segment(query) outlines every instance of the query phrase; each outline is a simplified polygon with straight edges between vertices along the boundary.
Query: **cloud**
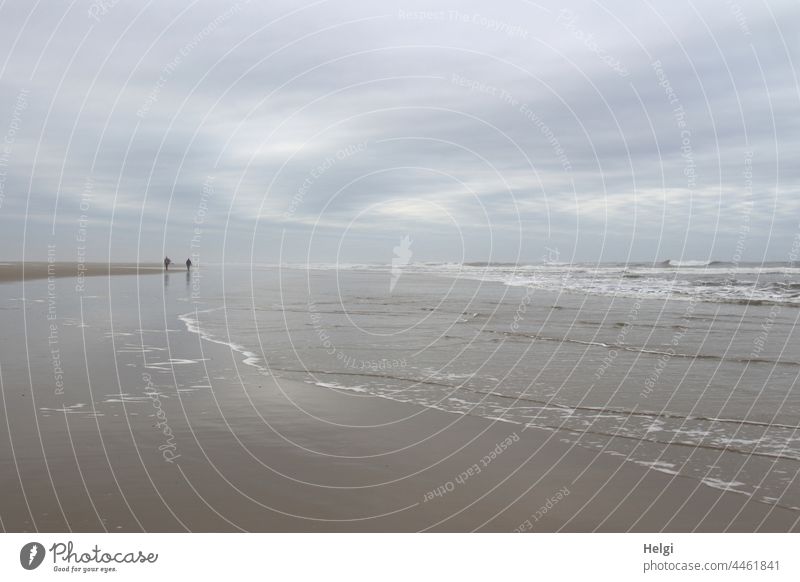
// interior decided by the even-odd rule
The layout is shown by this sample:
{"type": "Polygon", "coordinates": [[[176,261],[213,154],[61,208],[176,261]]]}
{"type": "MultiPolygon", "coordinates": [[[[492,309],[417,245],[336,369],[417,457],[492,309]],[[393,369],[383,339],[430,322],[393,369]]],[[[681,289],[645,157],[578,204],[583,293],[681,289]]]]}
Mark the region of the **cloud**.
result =
{"type": "Polygon", "coordinates": [[[311,248],[317,261],[334,260],[339,246],[351,262],[381,260],[402,235],[415,239],[415,256],[432,260],[500,260],[538,260],[548,245],[577,260],[655,259],[651,254],[726,257],[734,252],[744,210],[752,220],[745,258],[784,257],[798,226],[790,220],[798,187],[798,38],[790,26],[800,15],[796,2],[771,2],[757,6],[732,2],[711,6],[575,2],[565,9],[559,3],[409,2],[208,2],[143,5],[121,2],[44,8],[13,0],[0,9],[0,145],[17,124],[1,158],[0,239],[4,259],[44,255],[47,242],[57,242],[69,258],[79,221],[88,221],[93,258],[128,259],[186,252],[200,203],[206,204],[203,260],[247,260],[255,240],[264,260],[304,260],[311,248]],[[94,185],[90,204],[84,204],[87,180],[94,185]],[[23,90],[27,108],[13,114],[23,90]],[[213,181],[213,197],[203,197],[207,181],[213,181]]]}

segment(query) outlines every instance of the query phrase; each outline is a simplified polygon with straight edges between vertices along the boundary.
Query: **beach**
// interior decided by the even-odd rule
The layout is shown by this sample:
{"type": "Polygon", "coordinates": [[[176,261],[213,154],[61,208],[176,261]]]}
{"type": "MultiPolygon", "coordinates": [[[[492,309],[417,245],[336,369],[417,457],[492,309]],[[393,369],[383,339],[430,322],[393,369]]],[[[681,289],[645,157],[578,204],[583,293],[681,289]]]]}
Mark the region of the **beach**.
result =
{"type": "Polygon", "coordinates": [[[54,262],[41,261],[37,262],[0,262],[0,282],[13,282],[25,280],[44,279],[51,277],[73,277],[80,280],[85,277],[130,274],[134,274],[146,272],[158,272],[163,271],[163,265],[152,263],[143,264],[139,263],[80,263],[54,262]]]}
{"type": "Polygon", "coordinates": [[[496,277],[497,269],[481,269],[481,278],[409,269],[391,287],[388,269],[367,267],[204,266],[203,270],[139,273],[125,265],[78,283],[70,266],[62,266],[60,279],[26,265],[26,277],[8,275],[0,286],[2,423],[0,448],[3,464],[0,517],[4,531],[457,531],[548,532],[635,531],[798,531],[797,440],[796,349],[791,341],[796,308],[788,304],[723,302],[556,290],[496,277]]]}

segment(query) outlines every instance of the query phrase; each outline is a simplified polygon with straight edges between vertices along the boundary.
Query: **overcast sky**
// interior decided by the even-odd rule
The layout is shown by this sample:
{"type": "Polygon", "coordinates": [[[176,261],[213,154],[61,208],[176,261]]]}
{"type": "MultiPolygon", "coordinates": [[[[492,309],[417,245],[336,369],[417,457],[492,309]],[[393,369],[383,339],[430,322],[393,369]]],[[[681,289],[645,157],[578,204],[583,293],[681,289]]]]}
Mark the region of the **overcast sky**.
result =
{"type": "Polygon", "coordinates": [[[787,260],[800,225],[800,87],[798,83],[800,3],[795,2],[647,2],[549,2],[381,1],[148,2],[129,0],[9,1],[0,6],[0,260],[45,259],[50,244],[57,261],[77,261],[84,245],[90,260],[159,260],[165,253],[182,262],[191,252],[205,262],[390,262],[400,238],[410,236],[412,261],[538,261],[542,259],[609,261],[669,259],[787,260]]]}

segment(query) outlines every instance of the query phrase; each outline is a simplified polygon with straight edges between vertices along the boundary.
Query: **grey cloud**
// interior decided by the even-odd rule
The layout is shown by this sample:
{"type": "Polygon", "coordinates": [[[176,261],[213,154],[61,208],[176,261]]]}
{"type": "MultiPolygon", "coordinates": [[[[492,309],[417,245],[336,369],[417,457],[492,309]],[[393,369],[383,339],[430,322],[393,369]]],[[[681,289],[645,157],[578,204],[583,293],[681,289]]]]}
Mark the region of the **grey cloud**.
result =
{"type": "Polygon", "coordinates": [[[795,2],[692,4],[569,3],[398,2],[213,2],[152,4],[119,2],[90,18],[91,1],[46,10],[15,0],[0,8],[0,46],[8,58],[0,70],[0,141],[12,121],[15,99],[23,87],[30,91],[4,169],[0,238],[8,260],[23,256],[21,233],[27,220],[26,256],[40,254],[49,240],[71,249],[87,180],[95,185],[89,217],[99,259],[111,250],[119,260],[186,250],[207,179],[215,184],[204,220],[204,260],[248,260],[255,239],[265,262],[276,259],[281,237],[287,237],[282,260],[302,260],[311,248],[317,260],[333,260],[340,241],[349,261],[383,261],[399,236],[413,235],[419,255],[429,260],[490,259],[539,259],[545,246],[559,246],[563,256],[584,260],[654,259],[681,252],[700,257],[732,254],[744,208],[754,217],[745,257],[783,257],[798,226],[786,217],[796,212],[798,135],[797,35],[790,29],[800,12],[795,2]]]}

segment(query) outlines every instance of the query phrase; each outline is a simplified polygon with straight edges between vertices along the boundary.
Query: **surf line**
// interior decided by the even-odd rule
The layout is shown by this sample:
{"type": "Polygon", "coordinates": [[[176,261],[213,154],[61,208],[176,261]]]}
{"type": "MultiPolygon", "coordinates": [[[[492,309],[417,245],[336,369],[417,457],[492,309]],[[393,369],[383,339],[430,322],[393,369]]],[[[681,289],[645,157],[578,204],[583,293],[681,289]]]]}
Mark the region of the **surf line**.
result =
{"type": "Polygon", "coordinates": [[[199,314],[204,313],[210,313],[215,311],[224,310],[226,306],[221,306],[204,310],[197,310],[183,314],[178,315],[178,319],[184,324],[188,332],[198,335],[202,341],[203,340],[228,347],[232,351],[245,356],[241,363],[256,368],[262,375],[273,376],[269,367],[261,364],[261,359],[256,353],[249,350],[243,345],[230,341],[219,339],[210,333],[202,329],[200,322],[199,314]]]}

